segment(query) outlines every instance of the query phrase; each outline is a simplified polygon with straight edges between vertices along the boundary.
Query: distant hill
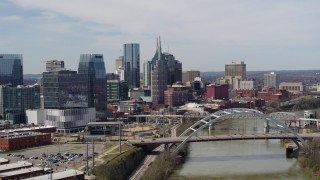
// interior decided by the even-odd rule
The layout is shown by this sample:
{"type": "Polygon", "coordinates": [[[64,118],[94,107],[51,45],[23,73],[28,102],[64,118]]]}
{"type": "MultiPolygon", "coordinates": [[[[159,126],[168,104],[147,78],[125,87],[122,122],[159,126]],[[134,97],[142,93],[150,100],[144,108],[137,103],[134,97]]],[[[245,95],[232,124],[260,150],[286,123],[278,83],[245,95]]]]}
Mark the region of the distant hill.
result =
{"type": "Polygon", "coordinates": [[[24,79],[40,79],[42,76],[42,74],[24,74],[24,79]]]}
{"type": "MultiPolygon", "coordinates": [[[[302,82],[306,84],[320,82],[320,70],[278,70],[276,71],[247,71],[247,79],[255,79],[260,82],[263,82],[263,77],[265,73],[276,72],[274,73],[280,74],[280,78],[281,82],[302,82]]],[[[212,82],[216,80],[217,78],[225,76],[224,75],[224,71],[218,71],[216,72],[201,72],[201,76],[204,78],[205,82],[212,82]]]]}

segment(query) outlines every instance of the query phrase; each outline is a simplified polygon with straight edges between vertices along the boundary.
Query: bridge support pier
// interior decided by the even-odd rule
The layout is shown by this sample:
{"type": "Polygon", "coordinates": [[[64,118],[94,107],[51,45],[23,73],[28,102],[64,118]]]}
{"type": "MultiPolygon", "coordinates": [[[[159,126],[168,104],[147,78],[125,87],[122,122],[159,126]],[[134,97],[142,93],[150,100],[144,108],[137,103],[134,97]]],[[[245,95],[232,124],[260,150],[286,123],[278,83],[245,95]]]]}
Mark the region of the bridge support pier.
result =
{"type": "Polygon", "coordinates": [[[265,121],[264,126],[264,131],[265,133],[269,133],[270,129],[270,126],[268,121],[265,121]]]}
{"type": "Polygon", "coordinates": [[[169,145],[168,144],[164,144],[164,149],[165,151],[169,151],[169,145]]]}

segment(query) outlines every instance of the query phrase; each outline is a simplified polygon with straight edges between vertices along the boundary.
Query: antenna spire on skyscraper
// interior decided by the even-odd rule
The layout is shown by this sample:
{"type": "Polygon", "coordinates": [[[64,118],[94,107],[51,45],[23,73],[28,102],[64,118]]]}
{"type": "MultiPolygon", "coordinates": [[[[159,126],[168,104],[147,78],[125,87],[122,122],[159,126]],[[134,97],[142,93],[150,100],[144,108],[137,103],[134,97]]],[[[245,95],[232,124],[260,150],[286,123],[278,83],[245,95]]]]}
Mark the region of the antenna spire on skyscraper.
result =
{"type": "Polygon", "coordinates": [[[161,60],[161,53],[162,55],[161,48],[161,41],[160,34],[157,40],[157,45],[159,42],[159,46],[157,46],[157,50],[158,52],[157,51],[158,55],[158,60],[161,60]]]}

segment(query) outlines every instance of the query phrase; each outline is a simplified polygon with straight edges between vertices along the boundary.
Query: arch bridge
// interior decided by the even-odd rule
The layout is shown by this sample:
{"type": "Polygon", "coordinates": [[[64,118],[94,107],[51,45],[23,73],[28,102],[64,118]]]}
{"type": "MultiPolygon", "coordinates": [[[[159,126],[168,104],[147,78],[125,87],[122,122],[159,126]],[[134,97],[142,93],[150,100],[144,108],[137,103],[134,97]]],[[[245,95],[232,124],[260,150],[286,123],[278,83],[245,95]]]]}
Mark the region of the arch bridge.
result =
{"type": "Polygon", "coordinates": [[[271,125],[274,129],[281,131],[279,132],[282,132],[291,134],[294,136],[293,141],[298,145],[296,146],[300,147],[300,142],[303,146],[305,143],[304,139],[300,137],[300,136],[278,119],[274,118],[259,111],[251,109],[239,108],[233,108],[231,109],[226,109],[218,111],[198,121],[191,126],[182,133],[179,137],[185,137],[183,141],[173,150],[173,153],[177,153],[185,143],[186,143],[206,127],[213,126],[216,124],[226,120],[227,119],[248,119],[248,118],[260,120],[265,122],[265,127],[267,132],[271,125]]]}

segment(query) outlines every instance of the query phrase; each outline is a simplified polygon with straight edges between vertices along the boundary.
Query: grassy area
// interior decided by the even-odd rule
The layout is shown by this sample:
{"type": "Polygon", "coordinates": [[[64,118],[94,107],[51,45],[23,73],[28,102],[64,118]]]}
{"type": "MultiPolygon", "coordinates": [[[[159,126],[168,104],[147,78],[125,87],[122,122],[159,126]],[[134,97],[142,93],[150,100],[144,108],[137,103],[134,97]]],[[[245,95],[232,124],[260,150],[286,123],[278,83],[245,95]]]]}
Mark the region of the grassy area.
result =
{"type": "Polygon", "coordinates": [[[95,167],[93,171],[94,174],[96,175],[97,179],[116,180],[122,180],[127,179],[136,167],[143,159],[145,156],[145,152],[140,148],[133,147],[131,148],[125,146],[124,147],[125,150],[127,148],[130,149],[120,155],[118,155],[111,160],[106,163],[103,164],[95,167]]]}
{"type": "Polygon", "coordinates": [[[306,145],[302,148],[302,152],[303,152],[299,157],[298,159],[303,168],[310,169],[315,175],[319,176],[320,174],[320,140],[311,140],[313,141],[308,141],[306,145]]]}
{"type": "Polygon", "coordinates": [[[150,166],[143,175],[141,179],[144,180],[161,180],[168,179],[174,171],[177,168],[183,164],[188,154],[188,147],[186,144],[177,154],[173,154],[170,152],[166,151],[162,152],[150,166]]]}
{"type": "MultiPolygon", "coordinates": [[[[111,160],[116,157],[119,153],[119,148],[117,148],[113,150],[103,157],[103,158],[105,161],[106,162],[110,161],[111,160]]],[[[121,152],[124,152],[129,150],[133,148],[132,146],[125,144],[121,146],[121,152]]],[[[109,149],[111,149],[110,147],[109,149]]]]}

